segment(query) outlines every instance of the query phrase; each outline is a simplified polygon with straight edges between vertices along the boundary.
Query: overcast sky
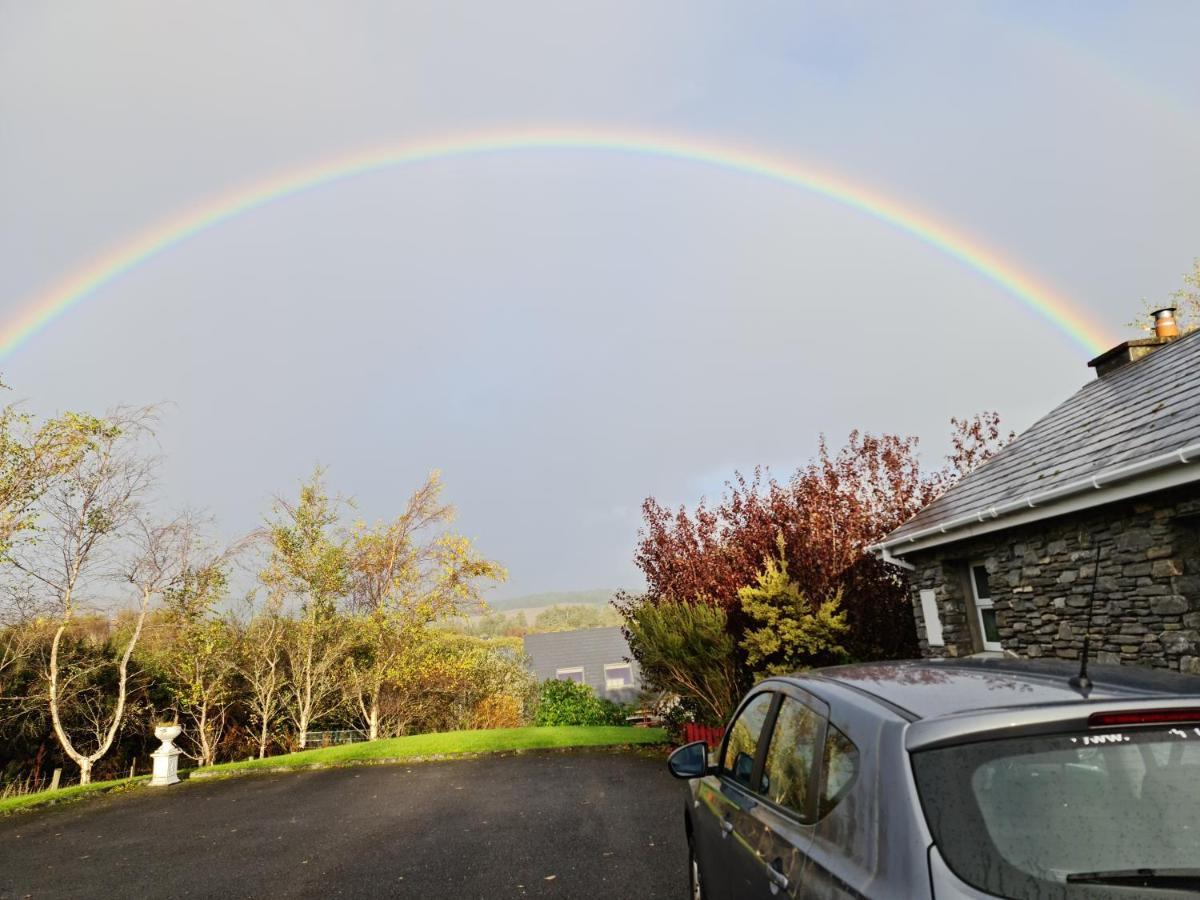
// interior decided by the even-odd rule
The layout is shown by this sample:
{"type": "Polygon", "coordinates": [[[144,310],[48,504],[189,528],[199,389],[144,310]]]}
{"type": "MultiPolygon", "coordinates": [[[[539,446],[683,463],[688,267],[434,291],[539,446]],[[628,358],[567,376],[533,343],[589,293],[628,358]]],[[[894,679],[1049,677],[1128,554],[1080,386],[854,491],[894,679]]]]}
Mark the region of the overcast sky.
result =
{"type": "MultiPolygon", "coordinates": [[[[1083,349],[957,259],[841,204],[758,178],[664,159],[606,153],[534,151],[401,167],[328,186],[253,211],[154,258],[73,309],[0,364],[4,381],[39,412],[172,400],[162,427],[165,491],[174,502],[208,508],[229,536],[257,526],[274,493],[290,493],[317,461],[367,519],[391,515],[428,469],[441,468],[463,532],[511,569],[503,594],[639,584],[631,559],[643,498],[675,503],[716,495],[731,472],[767,463],[780,475],[809,459],[822,431],[837,445],[851,428],[918,434],[931,465],[945,453],[949,417],[994,408],[1019,431],[1090,378],[1083,349]]],[[[602,2],[117,2],[0,2],[0,321],[94,258],[163,219],[244,184],[338,154],[490,128],[577,126],[655,131],[755,149],[874,188],[970,234],[1068,296],[1116,336],[1146,298],[1165,297],[1200,250],[1195,211],[1200,207],[1200,3],[998,3],[602,2]]]]}

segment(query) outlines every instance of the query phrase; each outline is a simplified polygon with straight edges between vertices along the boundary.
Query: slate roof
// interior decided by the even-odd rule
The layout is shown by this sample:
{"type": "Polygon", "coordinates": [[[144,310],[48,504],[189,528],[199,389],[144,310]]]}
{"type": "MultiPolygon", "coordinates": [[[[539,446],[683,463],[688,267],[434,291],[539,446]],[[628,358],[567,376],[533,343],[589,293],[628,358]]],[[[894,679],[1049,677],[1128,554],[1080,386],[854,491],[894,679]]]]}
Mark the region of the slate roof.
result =
{"type": "Polygon", "coordinates": [[[1088,384],[1029,428],[1003,450],[883,540],[887,544],[1004,503],[1063,486],[1200,442],[1200,330],[1185,336],[1088,384]]]}

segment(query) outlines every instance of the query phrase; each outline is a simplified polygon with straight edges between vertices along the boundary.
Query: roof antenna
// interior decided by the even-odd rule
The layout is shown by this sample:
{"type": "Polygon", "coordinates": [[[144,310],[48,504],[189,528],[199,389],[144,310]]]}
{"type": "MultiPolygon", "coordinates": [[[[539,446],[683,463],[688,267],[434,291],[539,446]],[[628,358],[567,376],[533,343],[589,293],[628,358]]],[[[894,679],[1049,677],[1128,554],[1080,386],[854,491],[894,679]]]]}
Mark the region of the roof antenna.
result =
{"type": "Polygon", "coordinates": [[[1101,552],[1101,547],[1097,543],[1092,583],[1087,615],[1087,622],[1083,646],[1080,670],[1078,674],[1069,679],[1069,685],[1079,691],[1086,700],[1093,687],[1093,683],[1087,673],[1091,628],[1098,576],[1098,571],[1101,552]]]}

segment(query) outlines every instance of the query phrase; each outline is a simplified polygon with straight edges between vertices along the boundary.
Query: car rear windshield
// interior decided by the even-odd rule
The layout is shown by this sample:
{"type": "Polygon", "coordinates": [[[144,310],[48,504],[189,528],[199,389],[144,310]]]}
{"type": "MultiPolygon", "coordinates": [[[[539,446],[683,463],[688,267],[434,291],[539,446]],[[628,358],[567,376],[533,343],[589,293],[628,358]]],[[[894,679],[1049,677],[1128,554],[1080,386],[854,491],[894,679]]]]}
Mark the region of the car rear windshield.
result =
{"type": "MultiPolygon", "coordinates": [[[[1078,733],[965,744],[914,753],[913,764],[923,808],[936,843],[947,865],[964,881],[989,893],[1012,898],[1130,897],[1128,881],[1120,887],[1122,875],[1152,869],[1165,892],[1170,875],[1200,868],[1200,727],[1181,727],[1078,733]]],[[[1144,884],[1139,895],[1155,893],[1144,884]]]]}

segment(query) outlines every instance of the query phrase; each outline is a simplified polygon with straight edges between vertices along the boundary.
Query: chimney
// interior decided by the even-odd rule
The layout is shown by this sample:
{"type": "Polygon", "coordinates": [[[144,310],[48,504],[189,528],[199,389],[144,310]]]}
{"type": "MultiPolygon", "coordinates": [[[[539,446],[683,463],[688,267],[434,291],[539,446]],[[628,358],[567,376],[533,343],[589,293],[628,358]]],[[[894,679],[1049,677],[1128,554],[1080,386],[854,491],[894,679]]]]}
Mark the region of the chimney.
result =
{"type": "Polygon", "coordinates": [[[1176,307],[1169,307],[1156,310],[1151,313],[1154,325],[1155,337],[1162,339],[1173,339],[1179,337],[1179,331],[1174,316],[1176,307]]]}
{"type": "Polygon", "coordinates": [[[1154,330],[1154,337],[1123,342],[1088,362],[1089,367],[1095,368],[1098,377],[1102,378],[1114,371],[1149,355],[1159,348],[1178,338],[1180,333],[1174,315],[1176,307],[1167,307],[1154,310],[1151,314],[1154,330]]]}

